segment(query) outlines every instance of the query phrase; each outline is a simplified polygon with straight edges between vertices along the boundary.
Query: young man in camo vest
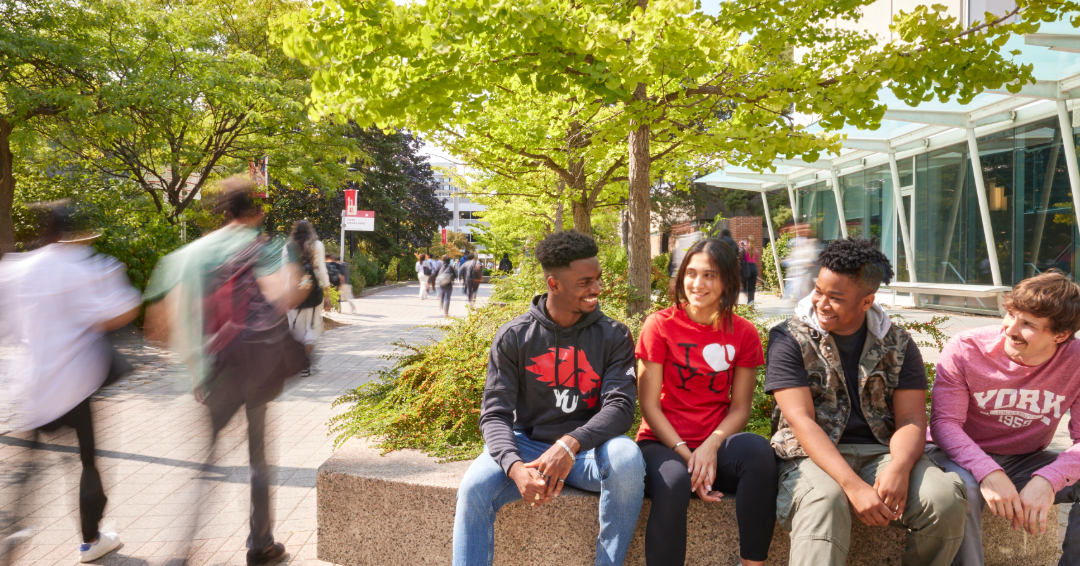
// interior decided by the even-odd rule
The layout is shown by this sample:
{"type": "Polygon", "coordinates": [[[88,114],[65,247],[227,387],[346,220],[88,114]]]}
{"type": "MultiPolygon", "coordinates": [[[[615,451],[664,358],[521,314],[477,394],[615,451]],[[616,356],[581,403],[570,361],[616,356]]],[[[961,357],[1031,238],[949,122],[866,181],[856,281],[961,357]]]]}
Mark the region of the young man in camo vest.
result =
{"type": "Polygon", "coordinates": [[[812,293],[798,304],[796,315],[770,331],[765,388],[775,399],[772,446],[781,460],[777,515],[781,526],[791,534],[790,565],[844,565],[849,548],[852,513],[867,526],[895,526],[908,530],[903,565],[948,566],[961,544],[968,507],[962,480],[956,474],[943,471],[923,455],[927,425],[925,413],[926,374],[920,352],[906,330],[893,324],[883,309],[875,303],[875,291],[894,274],[888,260],[873,240],[848,239],[831,242],[820,254],[821,271],[812,293]]]}

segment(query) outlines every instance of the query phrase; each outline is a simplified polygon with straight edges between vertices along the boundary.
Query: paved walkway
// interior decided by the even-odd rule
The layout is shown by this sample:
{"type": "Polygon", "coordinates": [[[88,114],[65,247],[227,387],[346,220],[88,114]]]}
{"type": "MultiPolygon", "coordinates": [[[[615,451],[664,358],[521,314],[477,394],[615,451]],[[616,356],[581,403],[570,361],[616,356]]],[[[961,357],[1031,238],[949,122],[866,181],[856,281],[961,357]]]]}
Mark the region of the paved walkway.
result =
{"type": "MultiPolygon", "coordinates": [[[[245,419],[242,410],[222,433],[213,470],[200,481],[195,476],[207,453],[208,426],[205,411],[188,392],[189,374],[170,354],[148,346],[134,332],[124,350],[137,362],[136,374],[100,392],[93,404],[98,445],[98,460],[109,501],[102,530],[117,530],[125,546],[97,563],[130,566],[160,565],[186,554],[191,531],[195,529],[192,564],[245,564],[249,492],[245,419]]],[[[290,564],[320,564],[316,559],[316,472],[333,450],[325,422],[334,412],[332,400],[367,380],[370,370],[390,362],[380,358],[393,350],[389,343],[403,337],[416,341],[437,336],[437,330],[416,327],[439,322],[441,317],[435,298],[420,301],[416,284],[355,300],[361,314],[333,316],[348,325],[326,332],[318,345],[312,377],[292,380],[282,395],[269,406],[267,424],[270,462],[275,463],[271,492],[275,519],[274,534],[291,554],[290,564]]],[[[0,471],[7,480],[11,470],[30,456],[38,460],[40,470],[29,494],[14,502],[18,490],[6,481],[0,484],[0,513],[16,512],[28,517],[34,535],[16,551],[15,565],[76,564],[80,538],[77,508],[79,465],[74,431],[43,436],[44,449],[30,455],[25,434],[0,435],[0,471]]],[[[456,287],[450,313],[456,317],[466,315],[465,297],[456,287]]],[[[479,295],[486,297],[490,288],[484,284],[479,295]]]]}

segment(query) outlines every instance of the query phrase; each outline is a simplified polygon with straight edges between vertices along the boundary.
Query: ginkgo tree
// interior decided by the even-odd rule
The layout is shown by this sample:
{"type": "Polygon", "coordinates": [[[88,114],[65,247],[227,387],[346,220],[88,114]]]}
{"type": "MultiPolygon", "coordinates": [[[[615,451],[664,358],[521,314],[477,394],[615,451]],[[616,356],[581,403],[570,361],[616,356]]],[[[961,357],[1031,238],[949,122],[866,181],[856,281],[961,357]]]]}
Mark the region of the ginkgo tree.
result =
{"type": "Polygon", "coordinates": [[[630,283],[638,291],[630,311],[641,312],[648,306],[651,161],[653,139],[677,139],[726,161],[766,169],[777,156],[815,160],[821,152],[840,148],[837,135],[812,135],[793,121],[792,112],[817,116],[826,130],[849,125],[874,129],[885,113],[877,92],[888,87],[904,102],[955,98],[964,103],[986,88],[1017,88],[1033,80],[1031,67],[1016,64],[999,50],[1011,34],[1035,31],[1041,22],[1055,20],[1080,8],[1076,1],[1020,0],[1008,14],[989,14],[970,28],[947,14],[943,5],[920,5],[893,18],[891,41],[883,42],[868,32],[847,29],[872,2],[868,0],[731,0],[721,3],[717,15],[702,14],[692,0],[639,0],[616,2],[585,0],[438,0],[399,4],[391,0],[321,0],[276,22],[276,33],[287,53],[315,66],[312,95],[313,113],[337,115],[380,126],[408,123],[425,132],[451,121],[470,124],[484,114],[497,88],[513,76],[542,94],[555,93],[600,104],[612,111],[604,126],[604,139],[624,140],[627,155],[630,283]]]}

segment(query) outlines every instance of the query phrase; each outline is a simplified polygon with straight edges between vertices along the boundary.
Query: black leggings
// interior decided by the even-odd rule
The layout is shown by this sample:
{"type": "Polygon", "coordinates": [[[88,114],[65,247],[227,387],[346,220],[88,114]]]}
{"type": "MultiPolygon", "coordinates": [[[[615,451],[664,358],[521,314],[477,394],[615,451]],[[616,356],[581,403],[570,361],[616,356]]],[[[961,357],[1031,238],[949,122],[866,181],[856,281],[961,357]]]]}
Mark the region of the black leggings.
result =
{"type": "MultiPolygon", "coordinates": [[[[763,561],[767,559],[775,524],[778,475],[774,452],[766,439],[753,433],[739,433],[725,439],[717,453],[717,476],[712,488],[725,494],[735,493],[741,557],[748,560],[763,561]]],[[[639,443],[646,465],[645,492],[651,499],[651,511],[648,518],[645,543],[646,562],[649,566],[685,564],[687,529],[687,511],[691,495],[691,481],[686,464],[678,454],[657,441],[645,440],[639,443]]]]}
{"type": "Polygon", "coordinates": [[[754,302],[758,272],[756,264],[750,264],[750,276],[744,280],[744,288],[746,292],[748,304],[754,302]]]}
{"type": "MultiPolygon", "coordinates": [[[[89,396],[70,411],[56,420],[43,426],[39,430],[47,432],[55,431],[66,426],[75,429],[79,445],[79,453],[82,466],[79,494],[80,523],[84,542],[90,543],[98,537],[99,524],[103,516],[107,501],[100,475],[95,463],[96,447],[89,396]]],[[[38,436],[35,431],[31,448],[38,448],[38,436]]]]}

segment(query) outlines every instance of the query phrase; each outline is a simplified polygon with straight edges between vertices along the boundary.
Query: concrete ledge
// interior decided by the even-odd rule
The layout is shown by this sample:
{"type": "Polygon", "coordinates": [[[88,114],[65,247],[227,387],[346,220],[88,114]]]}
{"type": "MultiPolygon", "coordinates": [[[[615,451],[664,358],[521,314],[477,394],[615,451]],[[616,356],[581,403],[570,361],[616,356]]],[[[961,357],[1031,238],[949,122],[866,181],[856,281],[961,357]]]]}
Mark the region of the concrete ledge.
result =
{"type": "MultiPolygon", "coordinates": [[[[470,462],[440,463],[415,451],[392,452],[384,457],[358,440],[351,440],[320,467],[317,481],[318,559],[346,566],[378,565],[450,564],[457,487],[470,462]]],[[[597,495],[567,488],[559,499],[537,511],[531,511],[523,501],[508,505],[499,512],[496,523],[495,565],[537,564],[590,565],[594,563],[598,500],[597,495]]],[[[687,564],[731,566],[738,563],[738,536],[733,498],[710,505],[693,498],[689,509],[687,564]]],[[[984,517],[987,565],[1036,566],[1056,563],[1059,553],[1057,513],[1051,514],[1046,535],[1035,537],[1015,532],[1005,521],[988,514],[984,517]]],[[[900,565],[905,532],[898,528],[869,528],[856,521],[847,565],[900,565]]],[[[644,566],[644,529],[650,505],[646,499],[626,564],[644,566]]],[[[768,564],[780,565],[788,562],[788,535],[777,525],[768,564]]]]}
{"type": "Polygon", "coordinates": [[[414,281],[402,281],[400,282],[392,283],[388,285],[370,286],[366,287],[353,297],[358,298],[367,296],[384,291],[407,286],[418,282],[414,281]]]}

